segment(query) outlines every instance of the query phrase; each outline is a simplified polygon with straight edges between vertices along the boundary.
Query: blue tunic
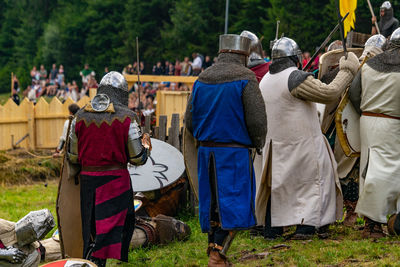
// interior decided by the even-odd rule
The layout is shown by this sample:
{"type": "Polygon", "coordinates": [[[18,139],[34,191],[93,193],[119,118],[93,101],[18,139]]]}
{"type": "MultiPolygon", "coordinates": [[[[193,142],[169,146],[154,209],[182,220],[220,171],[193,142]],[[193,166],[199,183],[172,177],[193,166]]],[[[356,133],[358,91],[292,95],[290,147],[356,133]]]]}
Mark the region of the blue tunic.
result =
{"type": "MultiPolygon", "coordinates": [[[[255,180],[253,166],[249,149],[237,147],[208,147],[200,146],[198,153],[199,201],[200,224],[203,232],[208,232],[210,228],[210,221],[211,189],[209,172],[211,160],[214,161],[216,181],[216,200],[222,229],[231,230],[248,229],[256,224],[254,213],[255,187],[255,180]]],[[[209,141],[221,143],[236,143],[248,146],[252,145],[245,122],[242,98],[242,91],[248,83],[247,79],[217,84],[208,84],[196,81],[193,88],[192,107],[192,120],[194,137],[200,141],[209,141]]]]}

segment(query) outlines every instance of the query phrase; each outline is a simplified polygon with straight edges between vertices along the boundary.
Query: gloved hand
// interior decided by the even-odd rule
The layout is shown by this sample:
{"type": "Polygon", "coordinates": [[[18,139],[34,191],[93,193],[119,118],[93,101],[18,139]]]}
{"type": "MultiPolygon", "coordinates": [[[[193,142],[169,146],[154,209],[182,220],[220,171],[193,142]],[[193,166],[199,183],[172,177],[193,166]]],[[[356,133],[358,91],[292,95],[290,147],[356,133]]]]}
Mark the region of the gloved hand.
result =
{"type": "Polygon", "coordinates": [[[358,72],[359,64],[360,66],[359,60],[356,55],[352,52],[348,52],[347,59],[345,59],[345,56],[342,56],[339,62],[339,66],[340,70],[347,70],[354,75],[358,72]]]}
{"type": "Polygon", "coordinates": [[[10,262],[11,263],[21,263],[27,256],[25,253],[18,249],[13,247],[7,247],[9,248],[1,249],[0,250],[0,259],[2,259],[10,262]]]}

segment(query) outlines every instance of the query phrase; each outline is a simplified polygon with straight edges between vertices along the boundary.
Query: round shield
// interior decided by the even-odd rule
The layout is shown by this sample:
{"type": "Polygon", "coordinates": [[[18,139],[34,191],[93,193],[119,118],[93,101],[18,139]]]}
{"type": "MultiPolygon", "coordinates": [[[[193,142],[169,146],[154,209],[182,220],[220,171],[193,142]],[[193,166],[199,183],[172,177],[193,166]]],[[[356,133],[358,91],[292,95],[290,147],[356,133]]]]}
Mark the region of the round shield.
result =
{"type": "Polygon", "coordinates": [[[336,115],[336,125],[337,135],[341,146],[346,156],[351,157],[359,157],[361,149],[360,134],[360,116],[348,98],[348,92],[346,92],[341,101],[338,108],[336,115]]]}
{"type": "Polygon", "coordinates": [[[184,171],[185,167],[182,153],[174,147],[165,142],[152,138],[151,140],[153,149],[152,147],[151,155],[148,159],[145,165],[139,166],[135,166],[128,164],[128,169],[131,177],[133,189],[134,192],[141,192],[157,190],[167,186],[175,182],[180,178],[184,171]]]}
{"type": "Polygon", "coordinates": [[[97,267],[97,265],[87,260],[75,258],[70,258],[68,259],[64,259],[52,262],[42,265],[40,266],[45,267],[73,267],[78,266],[93,267],[97,267]]]}

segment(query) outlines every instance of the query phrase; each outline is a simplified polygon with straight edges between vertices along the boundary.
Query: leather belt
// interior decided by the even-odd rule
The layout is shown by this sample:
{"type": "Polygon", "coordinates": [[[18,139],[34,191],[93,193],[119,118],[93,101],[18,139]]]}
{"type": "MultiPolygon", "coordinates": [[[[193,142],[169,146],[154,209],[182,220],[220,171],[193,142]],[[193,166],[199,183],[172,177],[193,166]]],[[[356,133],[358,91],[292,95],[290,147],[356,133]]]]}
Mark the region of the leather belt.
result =
{"type": "Polygon", "coordinates": [[[208,141],[200,141],[200,146],[207,147],[223,147],[240,148],[249,148],[251,147],[242,144],[236,143],[224,143],[208,141]]]}
{"type": "Polygon", "coordinates": [[[394,119],[400,120],[400,117],[397,117],[384,114],[380,113],[364,112],[362,112],[362,115],[367,116],[380,117],[394,119]]]}
{"type": "Polygon", "coordinates": [[[118,165],[114,165],[96,166],[82,166],[82,167],[81,171],[86,172],[97,172],[110,171],[114,170],[127,169],[127,165],[120,164],[118,165]]]}

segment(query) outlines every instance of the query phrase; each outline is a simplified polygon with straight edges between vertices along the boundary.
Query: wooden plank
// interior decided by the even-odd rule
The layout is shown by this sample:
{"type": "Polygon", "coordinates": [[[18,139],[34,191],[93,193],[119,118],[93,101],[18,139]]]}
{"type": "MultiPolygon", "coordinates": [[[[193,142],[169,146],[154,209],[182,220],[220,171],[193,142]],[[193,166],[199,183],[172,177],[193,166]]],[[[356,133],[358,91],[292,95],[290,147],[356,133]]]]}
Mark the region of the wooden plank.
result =
{"type": "Polygon", "coordinates": [[[179,128],[180,130],[179,123],[179,114],[172,114],[171,125],[171,126],[168,138],[170,144],[172,145],[179,150],[180,150],[179,133],[179,128]]]}
{"type": "Polygon", "coordinates": [[[167,116],[160,116],[159,121],[159,140],[164,141],[166,140],[166,133],[167,127],[166,129],[167,123],[167,116]]]}
{"type": "Polygon", "coordinates": [[[68,117],[69,115],[60,114],[56,114],[52,115],[53,114],[48,114],[46,115],[38,115],[34,118],[39,119],[64,119],[64,120],[68,119],[68,117]]]}
{"type": "MultiPolygon", "coordinates": [[[[12,148],[12,144],[11,135],[15,136],[14,137],[14,142],[18,141],[28,133],[27,125],[28,119],[28,113],[32,112],[28,109],[34,105],[26,100],[22,101],[20,106],[16,105],[12,99],[8,99],[8,100],[0,109],[0,121],[5,122],[0,124],[0,150],[6,150],[12,148]],[[12,123],[7,123],[7,122],[15,121],[12,123]]],[[[28,148],[28,140],[26,139],[19,144],[20,147],[28,148]]]]}
{"type": "Polygon", "coordinates": [[[36,137],[35,118],[35,110],[32,104],[30,111],[29,113],[28,111],[28,119],[27,128],[29,136],[28,147],[32,150],[36,149],[36,137]]]}
{"type": "Polygon", "coordinates": [[[28,119],[26,118],[13,118],[11,119],[0,119],[0,124],[12,124],[23,123],[27,123],[28,121],[28,119]]]}
{"type": "Polygon", "coordinates": [[[154,131],[153,136],[154,138],[159,139],[159,128],[157,125],[155,128],[154,126],[154,131]]]}
{"type": "Polygon", "coordinates": [[[190,95],[190,91],[179,91],[181,92],[165,91],[159,90],[156,97],[157,99],[157,106],[156,113],[157,127],[159,124],[159,116],[164,115],[168,116],[167,127],[171,127],[171,122],[172,114],[176,113],[180,115],[180,126],[183,126],[183,119],[186,108],[187,102],[190,95]]]}
{"type": "MultiPolygon", "coordinates": [[[[196,76],[174,76],[154,75],[140,75],[140,81],[143,82],[159,82],[157,83],[166,82],[185,83],[192,84],[196,81],[198,77],[196,76]]],[[[124,75],[128,83],[134,83],[138,81],[138,76],[136,75],[124,75]]]]}
{"type": "Polygon", "coordinates": [[[151,132],[151,115],[147,116],[145,116],[145,123],[144,132],[150,134],[151,132]]]}
{"type": "Polygon", "coordinates": [[[169,137],[173,136],[172,135],[171,132],[171,128],[172,127],[168,128],[168,134],[167,143],[171,145],[172,145],[172,143],[173,139],[169,137]]]}

